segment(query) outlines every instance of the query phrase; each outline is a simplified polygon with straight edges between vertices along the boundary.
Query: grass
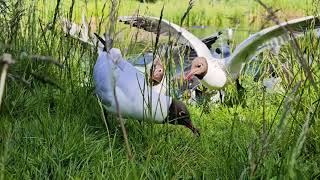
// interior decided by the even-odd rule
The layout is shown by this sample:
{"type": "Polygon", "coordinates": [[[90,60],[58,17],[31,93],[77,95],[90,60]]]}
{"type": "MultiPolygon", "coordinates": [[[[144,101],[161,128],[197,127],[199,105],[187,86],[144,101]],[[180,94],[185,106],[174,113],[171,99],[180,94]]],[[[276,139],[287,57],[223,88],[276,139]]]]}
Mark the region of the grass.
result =
{"type": "MultiPolygon", "coordinates": [[[[202,106],[188,105],[195,125],[201,129],[201,138],[194,137],[186,128],[167,125],[156,125],[129,119],[126,124],[129,141],[133,154],[133,160],[128,159],[121,131],[117,128],[115,115],[108,114],[107,118],[114,124],[108,133],[101,117],[99,104],[93,92],[92,70],[96,57],[95,51],[63,35],[57,25],[50,30],[48,23],[54,16],[56,4],[49,1],[38,2],[29,0],[6,2],[9,7],[0,16],[0,54],[11,53],[17,62],[9,67],[9,73],[16,76],[7,79],[3,102],[0,111],[0,179],[106,179],[189,179],[193,178],[248,179],[276,179],[316,179],[320,175],[319,94],[306,78],[298,63],[292,48],[286,46],[279,57],[274,57],[266,52],[261,58],[271,61],[282,77],[279,61],[284,60],[291,62],[293,74],[296,78],[291,82],[284,82],[285,93],[264,92],[261,79],[256,83],[248,73],[241,76],[241,82],[246,89],[246,104],[234,102],[235,86],[227,87],[227,101],[232,105],[220,104],[210,104],[208,112],[202,113],[202,106]],[[64,69],[42,62],[33,62],[28,55],[40,54],[54,57],[65,65],[64,69]],[[25,13],[20,17],[21,9],[25,13]],[[17,76],[27,81],[22,82],[17,76]],[[59,88],[50,82],[58,84],[59,88]]],[[[226,16],[241,14],[248,10],[253,15],[260,19],[251,26],[241,17],[241,26],[255,30],[262,25],[265,13],[254,1],[214,1],[218,6],[207,6],[205,0],[198,0],[186,24],[192,25],[196,24],[213,25],[222,28],[230,26],[226,16]]],[[[118,15],[134,12],[140,6],[140,12],[158,16],[163,3],[167,4],[164,17],[178,22],[188,3],[184,1],[185,6],[178,6],[176,1],[160,1],[154,4],[139,4],[135,1],[123,1],[118,15]]],[[[314,8],[309,1],[288,0],[274,1],[267,1],[272,7],[281,8],[281,18],[311,14],[314,8]]],[[[314,57],[314,62],[311,67],[317,84],[319,80],[319,41],[312,38],[306,38],[299,42],[302,49],[306,48],[310,55],[314,57]]],[[[70,1],[62,1],[59,7],[59,14],[67,15],[71,5],[70,1]]],[[[88,12],[94,12],[101,16],[102,2],[98,2],[97,10],[94,2],[88,4],[88,12]]],[[[79,20],[84,2],[75,2],[73,16],[79,20]]],[[[115,45],[123,49],[128,48],[129,37],[124,36],[123,41],[118,41],[115,45]]],[[[119,25],[118,30],[123,26],[119,25]]]]}

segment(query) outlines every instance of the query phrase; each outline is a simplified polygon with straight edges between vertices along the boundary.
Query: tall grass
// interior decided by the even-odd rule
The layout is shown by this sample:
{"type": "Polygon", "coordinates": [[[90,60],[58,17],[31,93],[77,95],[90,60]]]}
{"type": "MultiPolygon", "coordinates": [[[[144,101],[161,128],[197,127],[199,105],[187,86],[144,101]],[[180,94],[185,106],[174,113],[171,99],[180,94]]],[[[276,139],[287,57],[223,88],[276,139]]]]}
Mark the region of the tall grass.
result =
{"type": "MultiPolygon", "coordinates": [[[[149,179],[160,178],[175,179],[206,178],[234,179],[243,178],[273,178],[314,179],[320,177],[319,94],[307,79],[296,58],[294,49],[288,45],[284,47],[279,56],[274,56],[267,52],[261,56],[265,64],[272,64],[283,79],[284,93],[266,92],[262,87],[262,79],[256,83],[250,74],[241,75],[241,82],[246,89],[246,104],[227,104],[210,105],[208,112],[204,113],[201,105],[195,106],[189,105],[194,124],[201,129],[201,138],[194,137],[188,130],[181,127],[143,123],[131,119],[127,121],[128,140],[133,154],[132,161],[128,159],[122,134],[116,127],[116,116],[108,114],[106,118],[114,124],[109,135],[101,116],[101,110],[93,90],[92,69],[96,59],[96,53],[94,49],[64,35],[60,28],[58,16],[66,16],[79,21],[83,9],[94,16],[92,23],[100,24],[102,14],[103,2],[92,2],[88,3],[67,1],[0,1],[1,12],[0,19],[0,54],[10,53],[17,62],[8,69],[12,78],[7,79],[3,100],[0,111],[0,179],[66,179],[101,178],[120,179],[149,179]],[[51,56],[64,65],[63,70],[58,66],[44,62],[32,61],[30,57],[34,54],[51,56]],[[281,61],[289,61],[292,79],[287,80],[281,68],[281,61]],[[56,13],[57,19],[53,22],[56,13]]],[[[198,0],[186,20],[186,25],[213,24],[221,28],[231,26],[233,21],[228,16],[239,18],[242,27],[255,31],[264,24],[265,10],[252,1],[212,1],[198,0]],[[240,15],[249,10],[250,17],[255,17],[260,20],[249,23],[249,19],[240,15]]],[[[140,5],[140,13],[159,16],[161,6],[165,4],[164,17],[179,23],[182,15],[188,5],[188,1],[159,1],[154,4],[139,4],[134,0],[122,2],[118,15],[126,15],[135,12],[140,5]]],[[[274,8],[281,8],[280,18],[316,13],[310,1],[265,1],[274,8]]],[[[319,84],[319,40],[310,34],[299,42],[299,46],[313,60],[311,71],[315,79],[315,84],[319,84]]],[[[123,49],[130,48],[130,38],[125,33],[130,34],[131,30],[126,29],[122,38],[116,39],[114,46],[123,49]]],[[[235,95],[235,87],[231,86],[226,91],[228,99],[235,95]]],[[[116,31],[121,31],[124,26],[118,25],[116,31]]],[[[107,21],[107,6],[104,21],[107,21]]],[[[143,44],[133,50],[142,49],[143,44]]],[[[266,71],[265,76],[270,76],[266,71]]]]}

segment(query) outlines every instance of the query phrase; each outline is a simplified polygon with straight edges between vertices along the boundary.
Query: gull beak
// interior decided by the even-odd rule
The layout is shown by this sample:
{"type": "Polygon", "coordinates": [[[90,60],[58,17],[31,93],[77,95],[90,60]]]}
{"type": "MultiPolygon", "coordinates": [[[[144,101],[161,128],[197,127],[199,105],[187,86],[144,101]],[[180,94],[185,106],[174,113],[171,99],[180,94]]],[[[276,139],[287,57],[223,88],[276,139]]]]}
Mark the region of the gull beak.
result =
{"type": "Polygon", "coordinates": [[[151,80],[154,82],[159,83],[162,81],[164,74],[164,69],[162,68],[154,67],[152,74],[151,80]]]}
{"type": "Polygon", "coordinates": [[[196,71],[195,69],[191,69],[188,73],[187,71],[184,79],[185,80],[191,80],[196,71]]]}
{"type": "Polygon", "coordinates": [[[154,73],[153,75],[153,79],[152,77],[153,81],[157,81],[155,82],[160,83],[163,77],[161,76],[164,76],[160,73],[154,73]]]}
{"type": "Polygon", "coordinates": [[[185,125],[185,126],[191,130],[196,136],[200,137],[200,133],[199,129],[195,128],[193,125],[191,121],[190,122],[185,125]]]}

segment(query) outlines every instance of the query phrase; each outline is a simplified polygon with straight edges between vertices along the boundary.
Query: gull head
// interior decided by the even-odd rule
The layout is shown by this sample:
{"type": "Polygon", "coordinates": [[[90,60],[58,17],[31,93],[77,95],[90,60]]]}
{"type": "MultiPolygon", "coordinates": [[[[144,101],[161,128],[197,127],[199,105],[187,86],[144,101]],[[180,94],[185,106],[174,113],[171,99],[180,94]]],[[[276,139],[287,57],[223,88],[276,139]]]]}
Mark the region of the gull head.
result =
{"type": "Polygon", "coordinates": [[[186,106],[182,101],[176,100],[173,99],[169,109],[169,113],[167,118],[167,122],[168,122],[171,124],[178,125],[182,125],[190,129],[195,135],[200,136],[200,132],[199,129],[195,128],[191,120],[189,111],[188,110],[186,106]]]}
{"type": "Polygon", "coordinates": [[[185,77],[186,80],[189,80],[193,77],[191,76],[196,76],[198,79],[202,80],[207,73],[208,69],[208,64],[206,58],[202,57],[196,57],[192,62],[191,69],[187,74],[185,77]]]}
{"type": "Polygon", "coordinates": [[[160,83],[162,80],[164,76],[164,67],[161,62],[160,59],[155,59],[154,65],[153,68],[153,72],[151,77],[152,85],[156,85],[160,83]]]}

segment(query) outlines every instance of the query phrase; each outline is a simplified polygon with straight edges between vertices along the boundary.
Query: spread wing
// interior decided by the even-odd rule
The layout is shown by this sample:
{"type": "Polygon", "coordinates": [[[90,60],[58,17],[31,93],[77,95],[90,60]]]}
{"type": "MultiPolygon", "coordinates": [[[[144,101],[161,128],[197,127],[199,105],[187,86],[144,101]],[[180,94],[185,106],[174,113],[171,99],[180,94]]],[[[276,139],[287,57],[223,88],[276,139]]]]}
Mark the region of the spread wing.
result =
{"type": "Polygon", "coordinates": [[[250,59],[258,53],[266,49],[271,48],[275,46],[274,42],[276,42],[276,46],[281,45],[292,39],[288,33],[286,29],[288,29],[292,32],[295,37],[303,36],[305,32],[311,28],[315,29],[320,28],[320,22],[318,18],[311,16],[296,19],[286,22],[280,24],[263,30],[251,36],[241,43],[235,50],[231,57],[227,60],[226,64],[229,69],[230,73],[237,74],[241,69],[242,63],[243,63],[250,59]]]}
{"type": "MultiPolygon", "coordinates": [[[[210,51],[206,45],[205,43],[204,43],[199,39],[191,33],[185,29],[177,25],[166,20],[162,19],[160,23],[160,34],[163,34],[168,35],[177,39],[179,43],[192,47],[194,49],[198,56],[204,57],[208,59],[212,59],[212,56],[210,51]]],[[[124,17],[119,17],[119,21],[124,23],[126,24],[130,24],[135,27],[146,30],[146,31],[150,32],[157,33],[158,24],[160,19],[156,17],[142,16],[122,16],[124,17]]]]}

